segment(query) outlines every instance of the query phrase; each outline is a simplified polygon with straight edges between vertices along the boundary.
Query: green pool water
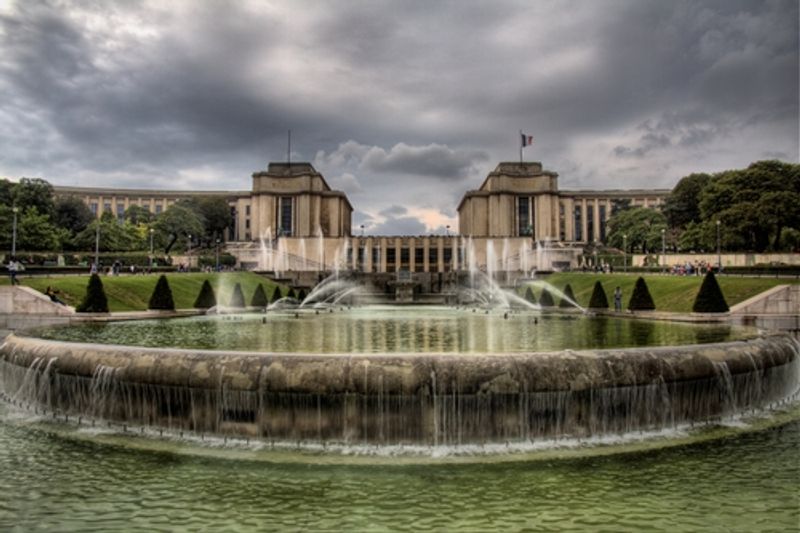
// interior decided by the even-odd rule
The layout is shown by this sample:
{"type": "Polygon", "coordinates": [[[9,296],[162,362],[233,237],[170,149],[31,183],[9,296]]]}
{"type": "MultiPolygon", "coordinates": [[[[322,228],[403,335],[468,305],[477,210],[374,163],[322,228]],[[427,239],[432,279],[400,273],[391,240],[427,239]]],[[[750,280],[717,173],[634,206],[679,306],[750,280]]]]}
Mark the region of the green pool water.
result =
{"type": "Polygon", "coordinates": [[[691,344],[728,341],[753,336],[752,330],[724,325],[708,325],[598,317],[570,314],[513,313],[440,307],[373,307],[338,309],[334,312],[309,310],[220,316],[205,316],[179,319],[118,322],[44,329],[33,333],[44,338],[70,341],[158,347],[170,346],[203,349],[219,349],[286,353],[295,352],[318,353],[388,353],[411,352],[450,353],[505,353],[555,350],[691,344]]]}
{"type": "Polygon", "coordinates": [[[605,455],[590,451],[563,458],[547,455],[538,459],[503,462],[477,459],[467,464],[430,461],[424,464],[386,463],[339,464],[332,462],[233,459],[230,450],[211,450],[207,456],[184,452],[188,444],[172,443],[164,450],[136,449],[121,438],[111,445],[92,438],[70,438],[39,423],[10,422],[0,405],[0,530],[107,531],[111,530],[318,531],[503,531],[532,530],[586,531],[797,531],[800,518],[800,422],[792,421],[757,431],[737,432],[712,440],[605,455]]]}

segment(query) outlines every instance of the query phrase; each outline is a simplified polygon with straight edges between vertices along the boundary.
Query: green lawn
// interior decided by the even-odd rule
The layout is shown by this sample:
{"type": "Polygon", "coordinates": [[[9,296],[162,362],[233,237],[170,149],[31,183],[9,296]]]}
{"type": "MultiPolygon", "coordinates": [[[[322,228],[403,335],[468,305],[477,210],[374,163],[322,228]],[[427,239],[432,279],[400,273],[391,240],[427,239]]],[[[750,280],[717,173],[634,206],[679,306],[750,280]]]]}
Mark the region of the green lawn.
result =
{"type": "MultiPolygon", "coordinates": [[[[644,275],[657,310],[675,312],[690,312],[703,277],[696,276],[644,275]]],[[[623,274],[555,273],[545,279],[557,288],[563,290],[566,284],[570,284],[580,305],[587,306],[595,283],[598,279],[604,287],[611,309],[613,309],[613,294],[616,287],[621,287],[623,294],[623,306],[626,307],[638,275],[623,274]]],[[[788,279],[736,277],[721,276],[716,278],[730,307],[777,285],[798,283],[797,279],[788,279]]],[[[533,291],[538,299],[541,291],[534,287],[533,291]]]]}
{"type": "MultiPolygon", "coordinates": [[[[210,281],[217,296],[217,301],[226,304],[236,283],[240,283],[248,305],[258,284],[262,283],[269,299],[271,297],[275,286],[274,282],[251,272],[236,272],[232,273],[180,273],[166,274],[177,309],[191,308],[205,279],[210,281]]],[[[101,276],[109,304],[109,309],[113,312],[146,310],[149,300],[158,278],[160,274],[144,275],[101,276]]],[[[60,298],[70,305],[75,306],[83,299],[89,279],[88,275],[51,277],[21,277],[21,283],[44,293],[48,285],[60,291],[60,298]]],[[[288,288],[282,287],[282,294],[286,294],[288,288]]]]}

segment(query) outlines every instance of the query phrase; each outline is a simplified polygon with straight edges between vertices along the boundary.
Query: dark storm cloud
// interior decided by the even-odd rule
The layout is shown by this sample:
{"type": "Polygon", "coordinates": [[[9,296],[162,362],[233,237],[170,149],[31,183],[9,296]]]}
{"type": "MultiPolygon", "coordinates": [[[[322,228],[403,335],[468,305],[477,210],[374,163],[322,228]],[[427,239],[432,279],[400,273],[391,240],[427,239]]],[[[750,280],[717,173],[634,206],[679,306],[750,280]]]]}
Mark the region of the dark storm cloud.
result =
{"type": "Polygon", "coordinates": [[[196,2],[0,2],[0,176],[38,175],[57,183],[154,187],[248,188],[250,173],[286,156],[286,130],[292,129],[292,158],[312,161],[334,187],[344,189],[369,222],[395,234],[422,223],[429,231],[454,222],[453,208],[465,189],[476,188],[496,162],[518,158],[518,129],[536,137],[524,155],[559,173],[563,188],[671,186],[685,173],[738,167],[773,153],[798,161],[798,3],[790,0],[746,1],[575,0],[524,2],[196,2]],[[407,214],[379,214],[394,204],[408,207],[407,214]]]}

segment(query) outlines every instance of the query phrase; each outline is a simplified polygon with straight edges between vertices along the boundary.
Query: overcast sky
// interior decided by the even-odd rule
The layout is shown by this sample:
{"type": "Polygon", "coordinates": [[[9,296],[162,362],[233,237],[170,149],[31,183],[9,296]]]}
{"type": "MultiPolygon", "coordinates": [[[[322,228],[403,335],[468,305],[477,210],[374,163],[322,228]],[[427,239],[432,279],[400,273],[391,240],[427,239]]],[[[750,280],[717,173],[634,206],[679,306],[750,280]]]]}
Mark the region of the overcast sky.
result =
{"type": "Polygon", "coordinates": [[[370,234],[422,234],[457,227],[456,207],[465,190],[477,188],[497,162],[519,159],[519,129],[535,138],[525,157],[559,173],[561,189],[671,187],[686,173],[737,168],[767,157],[798,163],[798,1],[526,0],[518,2],[476,1],[284,1],[71,1],[0,0],[0,177],[38,177],[63,185],[214,190],[249,190],[252,172],[286,159],[288,129],[292,129],[292,161],[311,161],[334,188],[346,191],[355,209],[353,227],[365,224],[370,234]]]}

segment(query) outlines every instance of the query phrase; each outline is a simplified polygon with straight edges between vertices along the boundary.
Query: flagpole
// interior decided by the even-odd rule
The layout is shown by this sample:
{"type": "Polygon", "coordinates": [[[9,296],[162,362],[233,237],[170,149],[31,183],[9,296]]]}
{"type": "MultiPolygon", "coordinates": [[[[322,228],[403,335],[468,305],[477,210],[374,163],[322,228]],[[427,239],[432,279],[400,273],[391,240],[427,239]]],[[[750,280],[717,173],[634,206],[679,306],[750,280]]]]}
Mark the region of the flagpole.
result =
{"type": "Polygon", "coordinates": [[[291,165],[291,131],[289,128],[288,133],[287,156],[287,161],[289,168],[291,165]]]}
{"type": "Polygon", "coordinates": [[[519,130],[519,138],[518,136],[519,148],[520,164],[522,167],[523,161],[523,156],[522,135],[522,130],[519,130]]]}

